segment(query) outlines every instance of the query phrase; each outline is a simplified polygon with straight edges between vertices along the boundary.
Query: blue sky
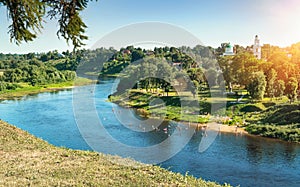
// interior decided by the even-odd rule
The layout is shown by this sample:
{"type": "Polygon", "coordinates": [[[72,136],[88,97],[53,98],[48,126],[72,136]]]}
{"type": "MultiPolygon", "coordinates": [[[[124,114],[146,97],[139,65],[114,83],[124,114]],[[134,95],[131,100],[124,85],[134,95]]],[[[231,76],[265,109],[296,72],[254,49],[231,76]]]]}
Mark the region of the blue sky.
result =
{"type": "MultiPolygon", "coordinates": [[[[134,23],[151,21],[155,21],[172,24],[185,29],[197,37],[206,45],[217,47],[223,42],[229,42],[246,46],[252,44],[256,34],[260,36],[262,43],[268,43],[284,47],[300,41],[300,23],[298,20],[300,16],[300,1],[296,0],[101,0],[97,2],[90,2],[87,9],[82,12],[82,18],[88,26],[87,33],[89,39],[86,44],[85,48],[89,48],[99,39],[112,31],[124,26],[134,23]]],[[[59,40],[56,35],[57,25],[56,21],[46,20],[43,31],[34,42],[21,44],[20,46],[9,42],[9,36],[7,33],[9,22],[6,15],[6,11],[5,7],[0,7],[0,17],[1,21],[0,34],[0,52],[5,53],[16,53],[43,52],[56,49],[60,51],[73,48],[68,46],[64,40],[59,40]]]]}

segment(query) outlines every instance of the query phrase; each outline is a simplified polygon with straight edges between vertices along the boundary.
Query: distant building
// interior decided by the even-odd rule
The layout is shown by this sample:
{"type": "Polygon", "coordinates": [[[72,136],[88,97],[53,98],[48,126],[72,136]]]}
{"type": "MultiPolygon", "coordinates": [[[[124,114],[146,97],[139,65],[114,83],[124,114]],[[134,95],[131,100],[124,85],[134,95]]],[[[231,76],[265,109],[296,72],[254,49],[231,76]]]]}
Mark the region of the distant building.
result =
{"type": "Polygon", "coordinates": [[[290,58],[294,57],[293,56],[291,53],[287,53],[287,57],[290,58]]]}
{"type": "Polygon", "coordinates": [[[126,49],[121,52],[124,54],[130,55],[131,53],[131,51],[127,49],[126,49]]]}
{"type": "Polygon", "coordinates": [[[225,47],[225,53],[223,53],[223,56],[231,56],[235,55],[234,51],[234,47],[229,43],[227,43],[225,47]]]}
{"type": "Polygon", "coordinates": [[[179,70],[182,70],[182,62],[173,62],[173,64],[171,64],[179,70]]]}
{"type": "Polygon", "coordinates": [[[155,55],[153,51],[149,50],[147,50],[146,53],[147,56],[150,56],[155,55]]]}
{"type": "Polygon", "coordinates": [[[261,48],[260,41],[258,37],[258,35],[256,35],[255,38],[253,48],[252,48],[254,56],[258,59],[261,59],[261,48]]]}

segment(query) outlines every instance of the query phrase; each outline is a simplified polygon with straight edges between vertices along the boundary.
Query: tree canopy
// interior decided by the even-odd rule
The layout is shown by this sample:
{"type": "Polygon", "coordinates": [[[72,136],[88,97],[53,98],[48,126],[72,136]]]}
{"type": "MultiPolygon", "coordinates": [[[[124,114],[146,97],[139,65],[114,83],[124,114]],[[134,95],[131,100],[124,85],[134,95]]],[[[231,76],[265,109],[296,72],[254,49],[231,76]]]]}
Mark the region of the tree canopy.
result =
{"type": "Polygon", "coordinates": [[[7,10],[8,17],[12,23],[8,28],[8,33],[10,34],[10,38],[11,42],[14,42],[19,45],[22,41],[27,42],[32,41],[36,38],[38,33],[40,33],[42,28],[45,21],[45,17],[49,17],[51,19],[56,19],[58,22],[59,28],[57,32],[57,36],[64,38],[67,42],[71,41],[75,49],[84,45],[83,41],[89,38],[84,34],[87,27],[80,16],[79,13],[87,7],[88,2],[93,0],[0,0],[0,6],[6,6],[7,10]]]}

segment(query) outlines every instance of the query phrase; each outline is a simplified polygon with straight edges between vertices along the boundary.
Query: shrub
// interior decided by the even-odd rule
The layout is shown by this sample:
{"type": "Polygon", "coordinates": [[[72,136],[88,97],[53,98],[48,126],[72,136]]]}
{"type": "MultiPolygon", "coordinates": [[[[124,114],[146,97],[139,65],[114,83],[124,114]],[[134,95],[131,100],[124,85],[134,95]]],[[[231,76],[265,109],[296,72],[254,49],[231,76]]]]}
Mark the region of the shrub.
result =
{"type": "Polygon", "coordinates": [[[278,138],[284,140],[292,142],[300,142],[300,129],[287,126],[283,126],[267,125],[261,125],[251,124],[253,125],[248,125],[245,130],[251,134],[258,135],[266,137],[274,138],[278,138]]]}

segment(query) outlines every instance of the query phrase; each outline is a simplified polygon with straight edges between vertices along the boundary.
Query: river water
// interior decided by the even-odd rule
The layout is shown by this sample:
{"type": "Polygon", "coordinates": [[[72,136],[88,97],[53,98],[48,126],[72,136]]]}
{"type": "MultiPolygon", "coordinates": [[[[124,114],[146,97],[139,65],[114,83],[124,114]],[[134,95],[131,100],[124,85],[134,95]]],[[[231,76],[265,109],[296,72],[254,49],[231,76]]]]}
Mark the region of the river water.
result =
{"type": "MultiPolygon", "coordinates": [[[[179,152],[169,159],[159,164],[161,167],[184,174],[188,174],[208,180],[223,183],[228,183],[232,185],[251,186],[299,186],[300,182],[300,145],[281,141],[262,138],[224,133],[220,133],[206,151],[202,152],[198,151],[203,134],[201,133],[195,133],[187,144],[181,148],[179,152]]],[[[0,102],[0,118],[56,146],[61,146],[73,149],[88,150],[93,150],[86,141],[77,125],[73,109],[73,91],[71,89],[48,93],[43,93],[27,96],[17,100],[9,100],[0,102]]],[[[93,87],[89,86],[81,87],[90,91],[95,99],[95,109],[107,132],[116,140],[132,147],[147,147],[156,145],[170,137],[171,130],[174,124],[165,122],[160,128],[147,132],[129,129],[123,126],[119,118],[124,113],[126,120],[129,109],[121,108],[114,104],[106,102],[107,96],[111,93],[112,81],[106,81],[93,87]],[[115,113],[119,110],[123,112],[116,117],[115,113]]],[[[117,154],[124,157],[135,157],[129,149],[117,149],[112,145],[106,145],[102,152],[112,154],[117,154]]],[[[127,122],[138,127],[135,120],[127,122]]],[[[159,153],[157,150],[153,154],[159,155],[163,153],[162,148],[159,153]]],[[[83,120],[89,123],[89,114],[83,120]]],[[[176,139],[171,146],[176,148],[176,139]]],[[[88,139],[93,142],[93,135],[88,139]]],[[[174,148],[167,147],[168,151],[174,148]]],[[[87,131],[92,133],[93,129],[87,131]]]]}

